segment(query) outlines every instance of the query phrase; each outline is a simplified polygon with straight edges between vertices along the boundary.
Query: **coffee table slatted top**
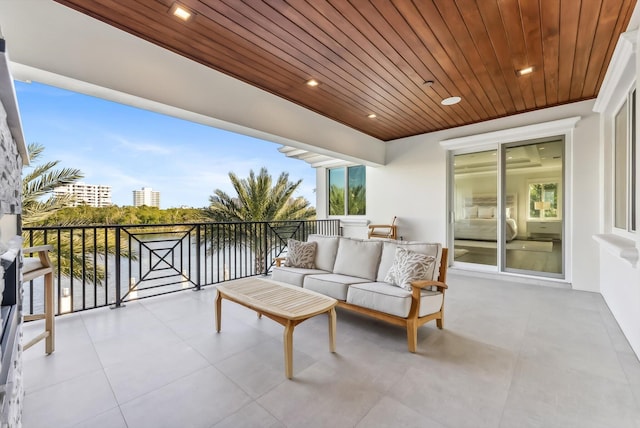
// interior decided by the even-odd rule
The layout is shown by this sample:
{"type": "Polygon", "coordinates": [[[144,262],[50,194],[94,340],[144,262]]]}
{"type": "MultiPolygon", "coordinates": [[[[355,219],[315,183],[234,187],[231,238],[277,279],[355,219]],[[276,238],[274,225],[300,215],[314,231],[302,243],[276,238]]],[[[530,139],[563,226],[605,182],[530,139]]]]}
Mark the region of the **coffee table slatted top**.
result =
{"type": "Polygon", "coordinates": [[[286,284],[273,282],[265,279],[256,280],[252,278],[246,278],[218,286],[218,290],[230,299],[242,301],[244,305],[256,310],[276,314],[291,320],[304,319],[325,312],[336,304],[336,299],[308,290],[286,284]]]}

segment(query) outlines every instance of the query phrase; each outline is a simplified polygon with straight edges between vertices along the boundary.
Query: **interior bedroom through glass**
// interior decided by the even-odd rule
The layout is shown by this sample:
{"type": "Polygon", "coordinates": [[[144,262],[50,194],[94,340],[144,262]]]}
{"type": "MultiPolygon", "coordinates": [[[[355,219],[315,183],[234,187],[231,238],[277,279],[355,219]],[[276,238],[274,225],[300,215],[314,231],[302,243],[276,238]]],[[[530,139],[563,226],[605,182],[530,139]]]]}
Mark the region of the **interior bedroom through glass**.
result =
{"type": "Polygon", "coordinates": [[[561,138],[506,144],[499,149],[453,155],[453,163],[454,259],[455,263],[493,266],[502,271],[561,278],[564,274],[563,238],[563,176],[564,142],[561,138]]]}

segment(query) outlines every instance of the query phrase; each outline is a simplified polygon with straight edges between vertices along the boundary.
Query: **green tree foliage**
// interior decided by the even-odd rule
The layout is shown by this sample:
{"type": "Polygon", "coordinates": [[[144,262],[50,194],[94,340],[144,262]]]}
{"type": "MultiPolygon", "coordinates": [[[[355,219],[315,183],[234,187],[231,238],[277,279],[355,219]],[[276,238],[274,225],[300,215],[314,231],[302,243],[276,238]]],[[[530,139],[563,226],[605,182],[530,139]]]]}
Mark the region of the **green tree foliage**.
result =
{"type": "MultiPolygon", "coordinates": [[[[55,197],[51,194],[55,188],[66,184],[70,184],[84,177],[80,170],[71,168],[55,169],[60,161],[50,161],[33,167],[23,178],[22,219],[23,226],[27,226],[44,223],[52,215],[73,202],[73,198],[70,194],[63,197],[55,197]]],[[[44,148],[41,144],[31,143],[27,146],[32,164],[40,159],[44,148]]]]}
{"type": "Polygon", "coordinates": [[[344,188],[340,187],[336,185],[332,185],[329,190],[329,215],[345,215],[345,207],[344,188]]]}
{"type": "Polygon", "coordinates": [[[127,225],[172,224],[202,222],[206,219],[202,209],[188,208],[174,208],[162,210],[155,207],[143,206],[139,207],[127,206],[118,206],[115,205],[107,207],[99,207],[81,206],[64,208],[49,218],[47,222],[48,225],[83,224],[92,225],[127,225]]]}
{"type": "MultiPolygon", "coordinates": [[[[232,196],[220,189],[216,189],[210,199],[210,205],[205,214],[209,220],[216,222],[240,222],[263,221],[302,220],[315,218],[316,211],[304,197],[293,198],[293,195],[302,181],[290,182],[288,173],[282,172],[275,182],[264,166],[257,175],[251,170],[248,178],[240,179],[233,171],[228,174],[236,195],[232,196]]],[[[262,263],[265,249],[270,252],[274,243],[270,242],[264,242],[262,234],[245,228],[225,228],[229,233],[218,242],[218,249],[224,245],[246,245],[254,255],[256,272],[262,271],[262,263]],[[242,239],[238,239],[238,233],[243,234],[242,239]]]]}
{"type": "Polygon", "coordinates": [[[348,215],[362,215],[366,214],[366,187],[362,185],[356,186],[350,186],[349,188],[348,215]]]}
{"type": "MultiPolygon", "coordinates": [[[[61,275],[98,284],[102,284],[105,278],[104,269],[97,264],[93,258],[93,254],[115,254],[114,238],[99,235],[94,239],[85,239],[83,247],[81,242],[82,238],[82,230],[77,230],[72,233],[66,231],[60,234],[50,234],[45,237],[45,231],[39,230],[34,233],[24,232],[25,245],[32,246],[38,246],[47,243],[52,245],[54,250],[51,258],[61,275]],[[85,252],[80,251],[82,247],[85,252]]],[[[22,224],[26,227],[31,226],[35,227],[50,225],[54,218],[74,201],[73,196],[54,197],[52,193],[55,188],[63,185],[72,183],[82,178],[83,174],[78,169],[66,168],[55,170],[60,161],[51,161],[38,165],[32,166],[30,171],[23,177],[23,189],[22,224]]],[[[39,160],[44,149],[42,145],[31,143],[28,148],[32,165],[39,160]]],[[[80,216],[76,216],[74,220],[63,223],[56,223],[60,225],[81,225],[86,223],[80,216]]],[[[136,258],[124,247],[121,251],[121,256],[136,258]]]]}

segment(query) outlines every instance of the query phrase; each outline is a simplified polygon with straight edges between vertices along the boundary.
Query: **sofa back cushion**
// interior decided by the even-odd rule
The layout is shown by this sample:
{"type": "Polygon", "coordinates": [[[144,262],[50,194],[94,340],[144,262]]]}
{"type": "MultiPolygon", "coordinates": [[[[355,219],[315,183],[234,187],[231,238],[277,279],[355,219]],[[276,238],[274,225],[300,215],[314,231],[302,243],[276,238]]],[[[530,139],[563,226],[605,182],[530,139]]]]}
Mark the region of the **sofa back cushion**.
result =
{"type": "Polygon", "coordinates": [[[315,267],[317,269],[332,272],[333,270],[338,248],[339,236],[329,236],[312,234],[307,237],[307,242],[316,242],[315,267]]]}
{"type": "Polygon", "coordinates": [[[397,247],[399,246],[407,250],[435,257],[435,261],[431,266],[428,279],[433,280],[437,280],[439,275],[439,270],[442,253],[442,245],[438,243],[429,243],[414,241],[384,241],[383,246],[380,263],[377,274],[376,281],[384,282],[386,276],[394,262],[397,247]]]}
{"type": "Polygon", "coordinates": [[[382,242],[377,240],[360,240],[341,237],[339,242],[337,255],[333,271],[335,273],[362,278],[375,281],[382,250],[382,242]]]}

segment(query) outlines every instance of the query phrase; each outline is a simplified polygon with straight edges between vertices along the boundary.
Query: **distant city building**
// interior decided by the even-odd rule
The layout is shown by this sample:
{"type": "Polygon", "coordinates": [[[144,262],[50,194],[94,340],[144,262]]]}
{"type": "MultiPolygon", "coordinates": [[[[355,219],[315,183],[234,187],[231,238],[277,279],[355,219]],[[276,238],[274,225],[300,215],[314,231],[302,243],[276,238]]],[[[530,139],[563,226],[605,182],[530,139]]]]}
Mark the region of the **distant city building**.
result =
{"type": "Polygon", "coordinates": [[[86,183],[77,182],[75,183],[67,184],[62,186],[56,187],[53,192],[54,196],[73,195],[76,199],[72,206],[85,205],[96,207],[106,207],[112,205],[111,194],[111,186],[103,185],[86,184],[86,183]]]}
{"type": "Polygon", "coordinates": [[[133,190],[133,205],[136,207],[145,205],[152,207],[160,207],[160,191],[153,191],[152,188],[144,187],[140,190],[133,190]]]}

